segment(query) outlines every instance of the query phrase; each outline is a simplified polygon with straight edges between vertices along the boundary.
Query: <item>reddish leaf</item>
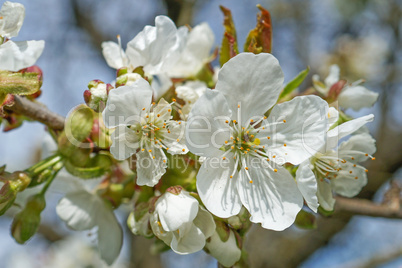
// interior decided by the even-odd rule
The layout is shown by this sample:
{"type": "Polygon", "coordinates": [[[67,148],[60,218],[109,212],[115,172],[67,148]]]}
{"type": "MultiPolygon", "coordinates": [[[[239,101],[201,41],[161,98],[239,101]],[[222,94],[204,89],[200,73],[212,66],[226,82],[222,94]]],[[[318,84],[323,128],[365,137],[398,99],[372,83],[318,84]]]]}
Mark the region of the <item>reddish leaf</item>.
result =
{"type": "Polygon", "coordinates": [[[270,13],[260,5],[257,5],[261,12],[257,16],[257,24],[254,29],[250,31],[245,43],[244,48],[244,52],[251,52],[255,54],[258,54],[262,52],[271,53],[272,49],[272,27],[270,13]]]}

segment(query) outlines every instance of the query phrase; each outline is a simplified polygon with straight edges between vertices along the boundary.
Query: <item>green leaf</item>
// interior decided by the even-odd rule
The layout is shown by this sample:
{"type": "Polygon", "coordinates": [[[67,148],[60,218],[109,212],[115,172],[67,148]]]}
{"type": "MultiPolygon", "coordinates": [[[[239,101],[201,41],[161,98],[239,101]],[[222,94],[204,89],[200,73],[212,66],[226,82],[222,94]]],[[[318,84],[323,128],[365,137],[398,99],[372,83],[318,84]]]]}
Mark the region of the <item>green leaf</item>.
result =
{"type": "Polygon", "coordinates": [[[230,10],[222,6],[220,6],[220,8],[224,15],[224,26],[225,30],[221,45],[221,48],[219,54],[219,61],[222,67],[230,58],[231,58],[238,54],[239,53],[238,49],[236,31],[231,12],[230,10]]]}
{"type": "Polygon", "coordinates": [[[281,99],[285,97],[299,87],[302,82],[304,81],[308,74],[310,69],[308,66],[306,69],[301,72],[291,81],[287,84],[281,93],[279,99],[281,99]]]}
{"type": "Polygon", "coordinates": [[[295,223],[299,228],[306,229],[315,229],[317,226],[316,222],[316,218],[314,214],[308,212],[303,210],[301,210],[296,217],[295,223]]]}
{"type": "Polygon", "coordinates": [[[100,166],[90,167],[78,167],[72,164],[70,161],[66,160],[64,163],[64,165],[66,169],[71,175],[85,179],[88,179],[97,178],[103,175],[106,171],[106,169],[100,166]]]}
{"type": "Polygon", "coordinates": [[[272,49],[272,27],[270,13],[260,5],[257,5],[261,12],[257,14],[257,24],[255,28],[249,32],[246,41],[244,45],[244,52],[251,52],[255,54],[263,53],[271,53],[272,49]]]}
{"type": "Polygon", "coordinates": [[[24,95],[30,95],[36,93],[40,89],[42,81],[38,77],[38,73],[32,73],[26,72],[22,73],[20,72],[0,71],[0,106],[4,100],[5,95],[9,94],[24,95]]]}

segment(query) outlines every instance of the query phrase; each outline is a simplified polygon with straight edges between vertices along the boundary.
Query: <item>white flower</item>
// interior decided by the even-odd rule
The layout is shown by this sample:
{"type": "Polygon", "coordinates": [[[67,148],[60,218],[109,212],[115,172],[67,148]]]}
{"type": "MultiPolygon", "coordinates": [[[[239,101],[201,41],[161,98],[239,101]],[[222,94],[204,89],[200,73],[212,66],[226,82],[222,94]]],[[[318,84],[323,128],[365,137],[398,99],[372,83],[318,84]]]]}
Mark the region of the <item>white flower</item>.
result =
{"type": "MultiPolygon", "coordinates": [[[[370,107],[377,101],[379,94],[371,91],[364,87],[359,85],[364,81],[360,80],[348,85],[344,86],[338,96],[338,101],[340,106],[344,108],[351,108],[357,111],[364,107],[370,107]]],[[[331,65],[329,74],[325,80],[325,84],[319,83],[319,76],[314,74],[313,79],[313,83],[315,88],[322,94],[326,97],[330,92],[331,88],[340,81],[340,68],[336,65],[331,65]]]]}
{"type": "Polygon", "coordinates": [[[229,236],[227,241],[222,241],[217,232],[214,232],[210,239],[206,244],[206,248],[209,252],[210,255],[217,259],[219,263],[226,267],[231,267],[240,259],[241,255],[241,251],[237,244],[236,238],[233,231],[229,228],[229,236]]]}
{"type": "Polygon", "coordinates": [[[278,62],[272,55],[263,53],[256,55],[249,53],[241,53],[227,62],[219,73],[218,81],[214,90],[207,90],[196,102],[189,116],[186,128],[186,140],[188,148],[195,154],[206,157],[197,176],[197,186],[198,192],[207,209],[219,217],[225,218],[238,214],[243,204],[250,213],[252,222],[261,223],[264,228],[282,230],[290,226],[303,205],[303,199],[292,176],[282,165],[287,162],[297,165],[315,154],[325,143],[327,103],[319,97],[313,96],[296,97],[291,101],[276,105],[272,110],[268,119],[263,114],[275,104],[281,91],[283,82],[283,74],[278,62]]]}
{"type": "Polygon", "coordinates": [[[122,246],[123,238],[123,234],[122,229],[115,216],[112,207],[99,197],[97,194],[91,193],[81,187],[81,189],[67,193],[59,202],[56,208],[56,211],[58,215],[71,229],[79,231],[90,230],[97,226],[98,240],[98,245],[101,258],[109,265],[111,265],[119,255],[122,246]]]}
{"type": "Polygon", "coordinates": [[[124,160],[136,153],[137,165],[137,184],[142,185],[153,186],[157,184],[162,175],[166,172],[167,160],[164,149],[171,154],[184,154],[188,151],[185,145],[184,134],[184,122],[171,120],[172,106],[163,99],[160,100],[158,104],[152,103],[152,89],[146,80],[140,78],[129,86],[125,86],[119,87],[110,91],[106,107],[103,112],[103,116],[106,127],[115,129],[111,137],[113,142],[110,151],[115,158],[119,160],[124,160]]]}
{"type": "Polygon", "coordinates": [[[33,65],[37,60],[41,54],[44,48],[44,41],[26,41],[14,42],[9,40],[4,43],[4,38],[9,38],[17,36],[22,25],[25,15],[25,9],[22,4],[6,1],[3,5],[0,11],[0,70],[16,71],[33,65]]]}
{"type": "Polygon", "coordinates": [[[173,21],[169,18],[165,16],[157,16],[155,19],[155,26],[147,26],[128,43],[126,51],[123,51],[120,44],[113,42],[106,42],[102,43],[103,54],[109,66],[116,69],[124,67],[128,67],[131,71],[137,67],[142,66],[146,75],[153,78],[151,83],[156,99],[162,96],[172,85],[171,77],[185,77],[194,76],[199,71],[209,58],[214,39],[212,31],[207,24],[202,24],[197,26],[188,34],[188,28],[184,26],[177,29],[173,21]]]}
{"type": "Polygon", "coordinates": [[[7,1],[3,5],[0,11],[0,36],[10,38],[17,36],[23,23],[25,16],[25,9],[23,5],[19,3],[15,3],[7,1]]]}
{"type": "MultiPolygon", "coordinates": [[[[186,43],[184,49],[181,53],[177,61],[169,71],[169,77],[192,77],[196,75],[208,61],[210,58],[212,48],[214,44],[214,35],[211,29],[207,23],[201,23],[192,29],[184,39],[186,39],[186,43]]],[[[181,28],[186,26],[182,26],[181,28]]]]}
{"type": "Polygon", "coordinates": [[[196,252],[204,248],[206,239],[214,233],[216,227],[212,215],[204,209],[200,207],[198,201],[187,192],[178,187],[173,187],[178,190],[169,192],[169,190],[156,201],[155,205],[155,209],[150,218],[151,226],[154,234],[172,248],[173,251],[179,254],[187,254],[196,252]]]}
{"type": "Polygon", "coordinates": [[[184,85],[177,86],[175,90],[178,98],[182,99],[186,102],[185,103],[181,109],[181,114],[182,119],[187,119],[188,116],[194,104],[198,99],[207,89],[207,87],[205,83],[200,81],[188,81],[183,84],[184,85]]]}
{"type": "Polygon", "coordinates": [[[335,199],[333,198],[332,191],[347,197],[352,197],[359,193],[361,189],[367,182],[366,169],[358,164],[370,158],[374,159],[371,155],[376,151],[375,140],[367,133],[356,134],[346,141],[341,143],[338,148],[338,141],[342,138],[351,134],[367,123],[373,121],[374,115],[367,115],[344,123],[328,131],[326,146],[312,158],[302,163],[299,167],[296,173],[296,177],[299,187],[303,187],[301,191],[309,207],[316,212],[319,204],[326,210],[333,210],[335,199]]]}

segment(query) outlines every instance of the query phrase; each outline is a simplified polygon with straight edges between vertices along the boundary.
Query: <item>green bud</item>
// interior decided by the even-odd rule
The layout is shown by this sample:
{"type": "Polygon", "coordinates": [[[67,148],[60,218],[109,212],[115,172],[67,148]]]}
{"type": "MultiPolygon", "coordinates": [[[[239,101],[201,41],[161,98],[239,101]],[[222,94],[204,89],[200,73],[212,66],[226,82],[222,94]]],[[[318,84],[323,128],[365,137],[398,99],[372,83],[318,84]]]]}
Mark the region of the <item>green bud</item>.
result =
{"type": "Polygon", "coordinates": [[[94,121],[94,111],[85,105],[79,105],[71,112],[66,120],[65,126],[65,130],[66,136],[71,143],[80,148],[81,143],[90,135],[93,125],[94,121]]]}
{"type": "Polygon", "coordinates": [[[315,215],[304,210],[301,210],[296,217],[295,222],[296,226],[303,229],[314,229],[317,227],[315,215]]]}
{"type": "Polygon", "coordinates": [[[84,179],[88,179],[97,178],[103,175],[106,171],[103,167],[98,166],[94,167],[79,167],[74,165],[68,160],[64,161],[64,166],[66,169],[71,175],[79,177],[84,179]]]}
{"type": "Polygon", "coordinates": [[[16,199],[17,191],[12,188],[9,182],[6,182],[2,187],[0,190],[0,216],[2,215],[11,207],[15,200],[16,199]]]}
{"type": "Polygon", "coordinates": [[[16,215],[13,221],[11,228],[12,237],[13,236],[17,243],[23,244],[31,238],[38,230],[41,219],[40,215],[46,206],[46,203],[43,195],[38,194],[29,198],[29,199],[24,209],[16,215]]]}
{"type": "Polygon", "coordinates": [[[123,67],[119,69],[118,68],[116,75],[117,78],[123,75],[128,73],[128,69],[127,67],[123,67]]]}

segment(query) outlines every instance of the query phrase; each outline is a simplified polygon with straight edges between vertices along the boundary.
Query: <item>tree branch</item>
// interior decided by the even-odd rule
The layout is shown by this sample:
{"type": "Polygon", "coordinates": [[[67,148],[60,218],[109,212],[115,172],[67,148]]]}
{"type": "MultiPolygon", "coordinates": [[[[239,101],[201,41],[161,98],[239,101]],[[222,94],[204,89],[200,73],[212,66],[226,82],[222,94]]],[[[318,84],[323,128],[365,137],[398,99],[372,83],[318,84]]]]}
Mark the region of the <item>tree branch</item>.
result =
{"type": "Polygon", "coordinates": [[[351,199],[343,197],[336,197],[336,206],[335,210],[340,210],[358,215],[361,215],[375,217],[380,217],[391,218],[402,219],[402,210],[391,207],[385,204],[376,204],[368,200],[355,198],[351,199]]]}
{"type": "Polygon", "coordinates": [[[398,219],[402,219],[401,199],[400,196],[401,192],[401,188],[397,182],[393,181],[389,190],[385,193],[384,198],[384,202],[381,204],[377,204],[369,200],[365,199],[353,198],[354,199],[337,196],[336,199],[336,204],[335,211],[342,211],[355,214],[356,215],[362,215],[374,217],[394,218],[398,219]]]}
{"type": "Polygon", "coordinates": [[[37,102],[33,102],[23,97],[18,96],[14,94],[14,103],[10,106],[3,107],[5,110],[9,111],[26,116],[33,120],[40,122],[46,125],[50,128],[54,130],[64,130],[64,121],[65,119],[61,116],[51,111],[44,105],[37,102]]]}

